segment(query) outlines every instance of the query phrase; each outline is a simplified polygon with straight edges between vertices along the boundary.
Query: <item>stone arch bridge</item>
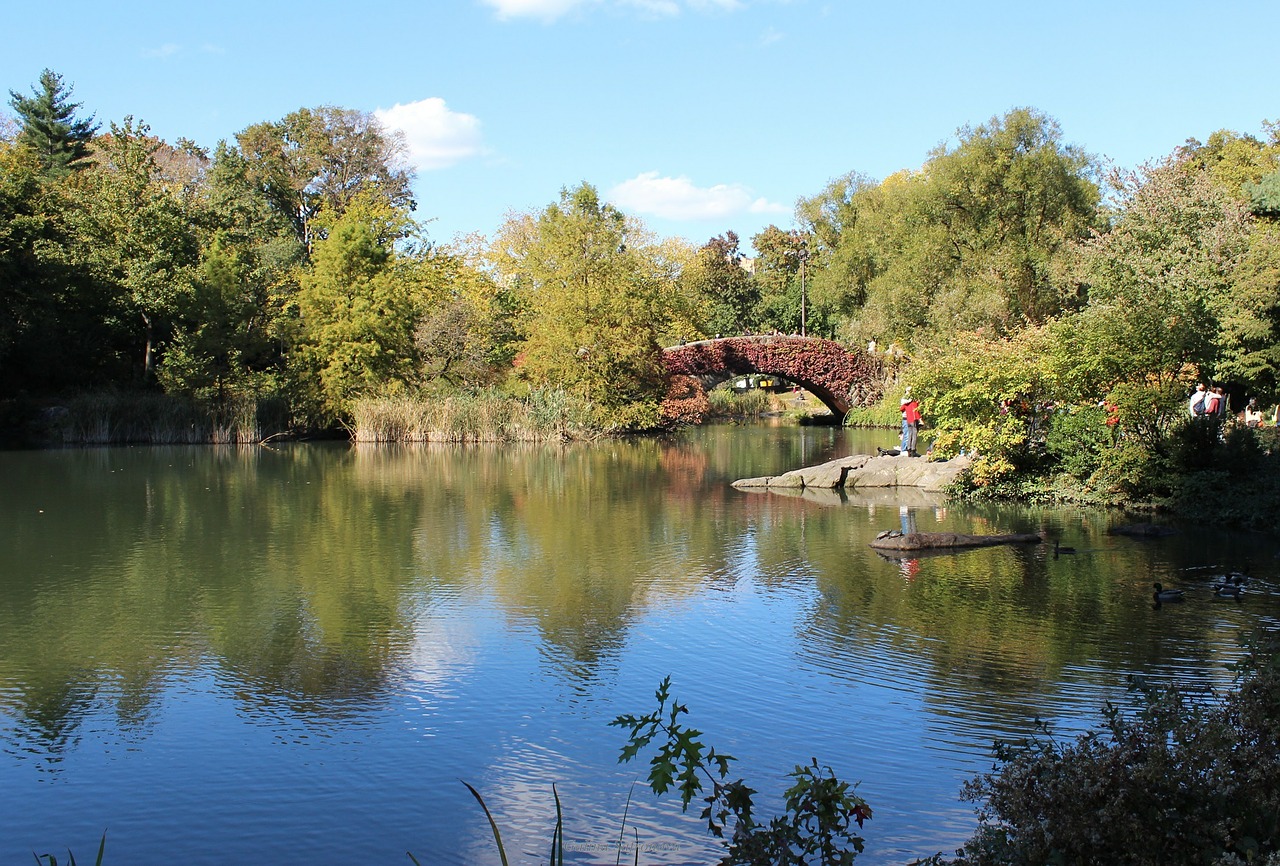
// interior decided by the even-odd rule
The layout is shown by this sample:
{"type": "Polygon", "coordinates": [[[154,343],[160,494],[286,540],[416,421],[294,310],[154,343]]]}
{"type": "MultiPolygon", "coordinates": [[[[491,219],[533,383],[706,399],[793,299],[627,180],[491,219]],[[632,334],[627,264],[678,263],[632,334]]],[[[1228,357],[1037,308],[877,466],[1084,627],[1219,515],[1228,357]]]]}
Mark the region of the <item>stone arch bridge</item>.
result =
{"type": "Polygon", "coordinates": [[[759,335],[703,340],[663,349],[663,359],[670,381],[670,388],[663,406],[664,414],[671,420],[697,422],[710,411],[705,392],[737,375],[750,374],[776,375],[803,387],[827,406],[837,418],[842,418],[852,407],[872,404],[882,397],[883,367],[874,353],[850,349],[838,342],[812,337],[759,335]]]}

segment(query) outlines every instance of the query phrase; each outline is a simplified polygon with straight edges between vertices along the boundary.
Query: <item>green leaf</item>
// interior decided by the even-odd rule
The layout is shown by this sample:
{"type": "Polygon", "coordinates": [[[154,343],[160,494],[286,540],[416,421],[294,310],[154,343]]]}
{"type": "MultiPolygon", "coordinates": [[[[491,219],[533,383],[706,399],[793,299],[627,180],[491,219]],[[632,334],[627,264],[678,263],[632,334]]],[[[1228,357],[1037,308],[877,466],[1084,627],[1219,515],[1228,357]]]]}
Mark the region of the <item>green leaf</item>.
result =
{"type": "Polygon", "coordinates": [[[464,780],[460,780],[467,788],[480,805],[485,815],[489,822],[494,839],[499,853],[502,866],[509,866],[507,856],[501,838],[500,832],[495,820],[480,794],[476,789],[464,780]]]}

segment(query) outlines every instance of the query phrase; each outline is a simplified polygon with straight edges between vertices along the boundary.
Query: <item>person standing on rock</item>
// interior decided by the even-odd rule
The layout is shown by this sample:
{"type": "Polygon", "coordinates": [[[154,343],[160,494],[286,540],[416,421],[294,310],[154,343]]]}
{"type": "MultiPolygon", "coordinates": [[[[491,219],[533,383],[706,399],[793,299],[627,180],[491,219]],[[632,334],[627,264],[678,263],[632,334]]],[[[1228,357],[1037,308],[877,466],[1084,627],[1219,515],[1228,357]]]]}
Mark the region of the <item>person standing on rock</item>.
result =
{"type": "Polygon", "coordinates": [[[909,388],[901,402],[900,406],[902,414],[902,437],[900,451],[900,456],[916,456],[916,449],[921,418],[919,403],[910,395],[909,388]]]}

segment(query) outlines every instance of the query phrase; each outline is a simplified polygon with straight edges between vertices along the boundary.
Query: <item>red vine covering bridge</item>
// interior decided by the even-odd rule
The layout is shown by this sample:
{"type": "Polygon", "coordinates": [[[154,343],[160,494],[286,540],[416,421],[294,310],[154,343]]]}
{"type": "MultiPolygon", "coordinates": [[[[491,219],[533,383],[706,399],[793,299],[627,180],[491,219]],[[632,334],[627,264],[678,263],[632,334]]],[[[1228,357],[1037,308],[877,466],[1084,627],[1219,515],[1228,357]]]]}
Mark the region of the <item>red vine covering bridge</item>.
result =
{"type": "Polygon", "coordinates": [[[837,342],[811,337],[761,335],[702,340],[663,349],[663,360],[671,383],[663,407],[664,416],[670,420],[695,423],[706,417],[710,408],[706,393],[710,388],[737,375],[758,373],[778,376],[807,389],[841,419],[853,406],[870,405],[882,397],[882,364],[873,353],[851,349],[837,342]]]}

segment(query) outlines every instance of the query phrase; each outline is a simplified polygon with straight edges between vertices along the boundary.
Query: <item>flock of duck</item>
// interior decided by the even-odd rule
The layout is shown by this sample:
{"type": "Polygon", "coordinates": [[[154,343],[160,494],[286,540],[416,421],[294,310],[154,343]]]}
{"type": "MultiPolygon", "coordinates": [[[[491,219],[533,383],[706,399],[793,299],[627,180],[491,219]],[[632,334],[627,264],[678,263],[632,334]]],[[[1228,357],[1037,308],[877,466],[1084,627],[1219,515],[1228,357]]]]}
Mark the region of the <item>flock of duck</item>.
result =
{"type": "MultiPolygon", "coordinates": [[[[1215,597],[1219,598],[1240,599],[1244,594],[1249,578],[1247,574],[1240,572],[1231,572],[1222,576],[1220,580],[1212,584],[1215,597]]],[[[1185,599],[1185,589],[1166,588],[1159,582],[1154,582],[1153,600],[1157,605],[1166,602],[1179,602],[1185,599]]]]}
{"type": "MultiPolygon", "coordinates": [[[[1216,576],[1216,582],[1212,583],[1213,597],[1239,600],[1245,593],[1246,586],[1250,579],[1247,573],[1234,571],[1216,576]]],[[[1154,582],[1152,598],[1156,606],[1169,602],[1180,602],[1185,600],[1186,590],[1176,588],[1166,588],[1159,582],[1154,582]]],[[[1063,546],[1055,539],[1053,555],[1055,559],[1065,554],[1074,554],[1077,550],[1073,547],[1063,546]]]]}

